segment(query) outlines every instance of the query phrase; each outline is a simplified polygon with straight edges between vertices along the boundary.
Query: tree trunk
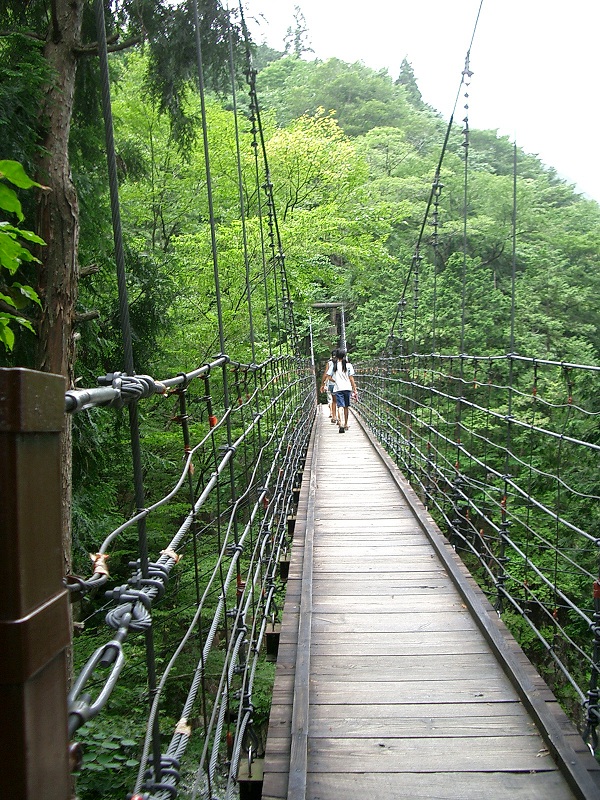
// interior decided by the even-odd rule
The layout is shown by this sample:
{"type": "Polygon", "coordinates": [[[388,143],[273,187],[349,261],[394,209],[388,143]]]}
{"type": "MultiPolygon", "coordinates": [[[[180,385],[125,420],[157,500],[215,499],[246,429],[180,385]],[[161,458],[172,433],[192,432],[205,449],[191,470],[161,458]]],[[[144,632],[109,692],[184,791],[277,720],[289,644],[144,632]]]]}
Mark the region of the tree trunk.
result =
{"type": "MultiPolygon", "coordinates": [[[[42,311],[38,334],[38,369],[65,376],[68,388],[73,385],[74,346],[73,329],[77,296],[78,270],[79,209],[70,170],[68,149],[77,67],[76,49],[80,44],[84,0],[52,0],[53,12],[44,54],[54,74],[53,82],[47,87],[44,107],[42,113],[44,156],[39,160],[37,180],[50,189],[41,195],[38,207],[38,232],[48,245],[42,251],[39,288],[42,301],[42,311]]],[[[62,442],[63,498],[62,508],[65,572],[71,571],[71,493],[72,437],[70,420],[67,416],[62,442]]]]}

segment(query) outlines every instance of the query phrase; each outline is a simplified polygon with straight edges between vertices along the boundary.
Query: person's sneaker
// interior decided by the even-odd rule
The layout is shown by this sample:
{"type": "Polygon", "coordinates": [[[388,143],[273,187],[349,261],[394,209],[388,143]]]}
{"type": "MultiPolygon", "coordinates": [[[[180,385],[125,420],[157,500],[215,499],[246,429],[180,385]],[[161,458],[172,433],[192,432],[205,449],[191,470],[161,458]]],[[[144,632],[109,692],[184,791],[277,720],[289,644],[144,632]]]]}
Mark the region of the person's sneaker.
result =
{"type": "Polygon", "coordinates": [[[345,433],[345,428],[342,426],[340,426],[339,429],[339,433],[345,433]]]}

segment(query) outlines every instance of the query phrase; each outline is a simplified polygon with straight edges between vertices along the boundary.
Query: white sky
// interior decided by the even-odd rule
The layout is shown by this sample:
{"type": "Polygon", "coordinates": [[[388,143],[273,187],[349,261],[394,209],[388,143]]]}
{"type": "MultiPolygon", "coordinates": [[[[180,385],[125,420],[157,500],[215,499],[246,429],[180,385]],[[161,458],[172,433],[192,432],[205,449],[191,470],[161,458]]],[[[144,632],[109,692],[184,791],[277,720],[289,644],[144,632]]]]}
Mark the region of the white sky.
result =
{"type": "MultiPolygon", "coordinates": [[[[496,129],[528,152],[536,154],[579,190],[600,201],[600,154],[597,150],[600,122],[598,82],[600,78],[600,0],[484,0],[470,56],[470,67],[474,74],[469,89],[469,117],[471,128],[496,129]]],[[[309,41],[318,59],[336,57],[348,62],[360,61],[375,69],[386,67],[394,80],[405,56],[412,65],[424,100],[448,118],[454,104],[481,0],[308,0],[243,0],[247,21],[255,40],[282,50],[287,27],[294,27],[294,6],[299,6],[306,19],[309,41]]],[[[455,119],[461,120],[464,101],[461,94],[455,119]]]]}

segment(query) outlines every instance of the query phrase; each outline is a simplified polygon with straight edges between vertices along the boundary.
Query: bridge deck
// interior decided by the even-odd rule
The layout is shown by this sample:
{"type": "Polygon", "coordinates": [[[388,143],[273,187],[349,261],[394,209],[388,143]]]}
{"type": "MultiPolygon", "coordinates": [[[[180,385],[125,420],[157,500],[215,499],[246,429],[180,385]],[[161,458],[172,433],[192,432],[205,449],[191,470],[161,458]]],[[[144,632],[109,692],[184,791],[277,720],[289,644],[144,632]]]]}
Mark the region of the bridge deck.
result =
{"type": "Polygon", "coordinates": [[[306,466],[295,531],[266,754],[263,798],[330,800],[376,797],[435,799],[551,798],[598,797],[596,764],[551,694],[508,633],[449,546],[389,461],[379,455],[355,419],[343,436],[329,421],[325,409],[319,409],[312,450],[306,466]],[[534,720],[539,715],[550,718],[550,739],[543,739],[534,720]],[[524,685],[530,699],[521,700],[518,685],[524,685]],[[569,761],[566,778],[557,763],[569,761]]]}

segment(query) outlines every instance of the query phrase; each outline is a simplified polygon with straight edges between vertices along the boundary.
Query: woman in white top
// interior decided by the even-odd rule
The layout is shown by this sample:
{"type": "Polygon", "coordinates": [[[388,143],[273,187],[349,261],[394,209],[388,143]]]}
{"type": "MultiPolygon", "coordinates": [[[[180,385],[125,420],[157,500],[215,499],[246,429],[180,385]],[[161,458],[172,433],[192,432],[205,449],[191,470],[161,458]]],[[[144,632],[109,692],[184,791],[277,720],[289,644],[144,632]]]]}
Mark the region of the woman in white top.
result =
{"type": "Polygon", "coordinates": [[[348,428],[348,418],[350,403],[350,395],[357,399],[357,391],[353,376],[354,374],[354,369],[351,363],[346,359],[347,354],[345,349],[338,349],[337,353],[337,357],[329,367],[327,373],[334,384],[334,395],[338,409],[343,409],[344,420],[343,425],[340,419],[339,433],[344,433],[348,428]]]}

